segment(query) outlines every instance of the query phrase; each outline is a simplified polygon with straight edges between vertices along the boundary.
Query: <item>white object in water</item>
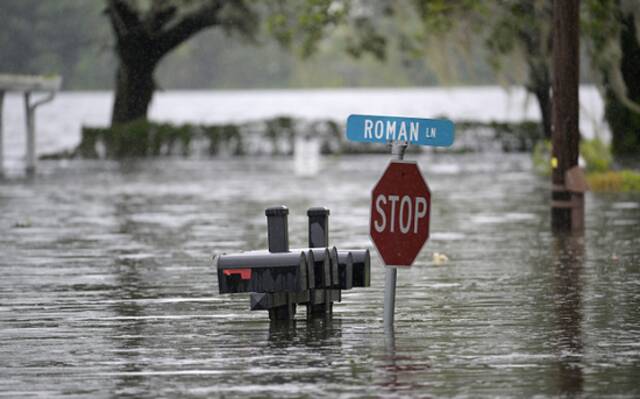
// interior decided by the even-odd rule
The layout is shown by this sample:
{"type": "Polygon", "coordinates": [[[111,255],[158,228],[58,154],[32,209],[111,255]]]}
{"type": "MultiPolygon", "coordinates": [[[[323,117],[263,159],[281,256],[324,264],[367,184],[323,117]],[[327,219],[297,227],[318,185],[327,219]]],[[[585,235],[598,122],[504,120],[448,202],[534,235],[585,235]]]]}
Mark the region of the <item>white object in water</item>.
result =
{"type": "Polygon", "coordinates": [[[313,176],[318,173],[320,165],[320,141],[317,137],[304,135],[297,135],[294,144],[294,171],[297,176],[313,176]]]}
{"type": "Polygon", "coordinates": [[[449,259],[447,255],[442,253],[434,252],[433,255],[433,263],[436,265],[441,265],[447,263],[449,259]]]}

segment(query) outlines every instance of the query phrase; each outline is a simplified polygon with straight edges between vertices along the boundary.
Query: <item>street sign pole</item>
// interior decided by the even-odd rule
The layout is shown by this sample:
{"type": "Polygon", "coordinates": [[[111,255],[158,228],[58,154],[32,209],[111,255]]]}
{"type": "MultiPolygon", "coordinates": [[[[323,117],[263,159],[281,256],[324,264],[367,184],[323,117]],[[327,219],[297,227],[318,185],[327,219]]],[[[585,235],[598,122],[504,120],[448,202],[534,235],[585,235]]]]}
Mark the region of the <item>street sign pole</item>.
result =
{"type": "MultiPolygon", "coordinates": [[[[389,336],[393,335],[396,290],[397,274],[397,268],[388,266],[385,266],[385,273],[384,304],[384,313],[383,317],[385,334],[389,336]]],[[[391,146],[391,152],[393,156],[395,156],[397,160],[404,160],[404,154],[408,144],[405,142],[400,142],[394,141],[391,146]]]]}
{"type": "Polygon", "coordinates": [[[412,265],[429,236],[429,227],[431,215],[431,193],[417,163],[404,161],[404,153],[409,144],[437,147],[449,147],[454,143],[455,127],[451,121],[444,119],[429,119],[408,117],[352,114],[347,118],[346,135],[349,141],[385,144],[391,143],[392,160],[371,193],[370,236],[385,266],[385,283],[383,321],[385,333],[388,339],[393,337],[397,274],[397,267],[408,267],[412,265]]]}

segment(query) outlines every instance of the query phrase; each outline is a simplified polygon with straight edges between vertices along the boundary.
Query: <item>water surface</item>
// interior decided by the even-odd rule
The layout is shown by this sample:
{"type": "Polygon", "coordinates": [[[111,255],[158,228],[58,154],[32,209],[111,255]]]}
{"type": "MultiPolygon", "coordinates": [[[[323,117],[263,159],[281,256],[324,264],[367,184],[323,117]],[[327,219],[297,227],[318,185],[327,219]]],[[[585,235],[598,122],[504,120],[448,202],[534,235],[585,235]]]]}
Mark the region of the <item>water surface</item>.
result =
{"type": "Polygon", "coordinates": [[[15,397],[312,397],[587,396],[640,396],[640,198],[636,195],[588,195],[585,237],[554,237],[549,233],[548,181],[533,174],[528,155],[480,154],[452,155],[422,155],[418,159],[431,188],[433,199],[431,238],[411,269],[399,271],[395,339],[385,339],[382,326],[383,268],[374,253],[371,288],[347,291],[331,319],[306,321],[302,310],[293,325],[272,325],[265,312],[250,312],[247,294],[220,296],[211,259],[214,253],[266,248],[264,207],[285,203],[290,209],[290,246],[306,246],[306,208],[321,205],[331,208],[330,241],[340,247],[370,247],[368,229],[369,193],[389,159],[385,156],[324,157],[317,177],[294,177],[292,158],[168,159],[122,163],[85,161],[42,162],[34,179],[12,178],[0,184],[0,396],[15,397]],[[437,266],[431,259],[434,252],[447,254],[449,262],[437,266]]]}
{"type": "MultiPolygon", "coordinates": [[[[197,124],[239,123],[285,115],[308,120],[327,119],[344,122],[349,115],[354,113],[421,117],[426,118],[446,117],[453,120],[504,121],[539,120],[540,116],[536,102],[520,86],[507,89],[497,86],[475,87],[429,88],[413,88],[282,90],[229,90],[156,92],[150,108],[149,117],[156,121],[197,124]]],[[[58,94],[55,100],[39,108],[36,113],[37,154],[45,154],[72,148],[79,143],[82,125],[105,126],[109,125],[112,102],[112,92],[63,92],[58,94]]],[[[5,163],[10,175],[20,174],[24,168],[25,140],[25,122],[22,96],[9,92],[5,99],[4,118],[5,163]]],[[[603,120],[603,103],[595,86],[581,86],[580,91],[580,129],[585,138],[597,136],[607,139],[609,130],[603,120]]]]}

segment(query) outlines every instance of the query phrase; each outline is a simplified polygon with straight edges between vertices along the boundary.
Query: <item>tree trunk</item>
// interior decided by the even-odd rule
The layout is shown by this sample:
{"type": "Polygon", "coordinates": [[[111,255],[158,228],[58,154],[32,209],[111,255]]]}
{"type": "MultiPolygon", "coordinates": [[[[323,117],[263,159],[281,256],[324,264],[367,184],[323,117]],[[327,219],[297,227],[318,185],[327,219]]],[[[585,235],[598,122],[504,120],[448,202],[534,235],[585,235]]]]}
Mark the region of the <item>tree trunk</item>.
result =
{"type": "MultiPolygon", "coordinates": [[[[605,117],[612,133],[612,152],[618,157],[630,156],[640,154],[640,113],[635,112],[622,103],[612,86],[612,82],[606,80],[605,87],[605,117]]],[[[619,40],[622,53],[620,71],[626,87],[626,94],[629,99],[637,104],[640,103],[640,45],[637,40],[635,23],[632,14],[622,18],[622,27],[619,40]]]]}
{"type": "Polygon", "coordinates": [[[529,74],[528,83],[526,86],[527,91],[534,95],[538,103],[540,111],[544,137],[546,139],[551,139],[552,133],[552,109],[551,88],[552,84],[551,79],[551,73],[545,57],[537,56],[532,50],[529,55],[529,60],[528,64],[529,74]]]}
{"type": "Polygon", "coordinates": [[[552,133],[552,116],[551,112],[552,108],[551,97],[550,93],[551,85],[548,81],[546,85],[541,85],[535,88],[533,93],[537,100],[540,109],[544,136],[545,139],[551,139],[552,133]]]}
{"type": "Polygon", "coordinates": [[[117,124],[129,122],[138,119],[146,119],[148,110],[155,88],[155,83],[153,77],[156,63],[152,62],[139,62],[139,59],[128,60],[121,57],[119,63],[116,76],[116,87],[111,122],[112,126],[117,124]]]}

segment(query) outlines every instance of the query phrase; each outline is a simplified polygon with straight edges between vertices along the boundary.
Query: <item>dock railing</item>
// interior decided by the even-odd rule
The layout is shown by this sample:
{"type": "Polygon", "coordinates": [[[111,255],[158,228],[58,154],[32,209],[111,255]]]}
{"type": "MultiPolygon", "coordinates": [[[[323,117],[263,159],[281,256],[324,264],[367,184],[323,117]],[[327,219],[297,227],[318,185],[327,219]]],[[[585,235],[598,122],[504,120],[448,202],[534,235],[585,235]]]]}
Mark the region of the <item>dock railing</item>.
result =
{"type": "Polygon", "coordinates": [[[4,96],[6,92],[22,92],[24,97],[24,101],[26,125],[26,153],[25,162],[27,174],[34,174],[37,160],[36,155],[35,118],[35,111],[37,107],[52,100],[62,84],[62,78],[58,76],[9,75],[7,74],[0,74],[0,177],[4,174],[3,122],[3,110],[4,96]],[[35,101],[34,98],[36,94],[45,95],[35,101]]]}

